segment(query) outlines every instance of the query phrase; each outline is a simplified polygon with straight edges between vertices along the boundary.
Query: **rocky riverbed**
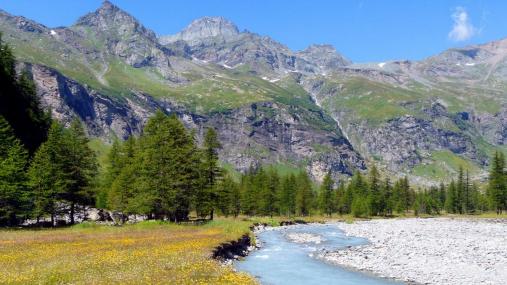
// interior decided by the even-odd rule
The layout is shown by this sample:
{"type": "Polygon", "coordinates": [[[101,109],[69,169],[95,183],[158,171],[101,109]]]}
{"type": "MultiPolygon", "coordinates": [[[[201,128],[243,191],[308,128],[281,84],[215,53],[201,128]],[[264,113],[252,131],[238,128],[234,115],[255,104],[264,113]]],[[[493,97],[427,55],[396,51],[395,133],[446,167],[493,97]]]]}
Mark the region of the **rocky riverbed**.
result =
{"type": "Polygon", "coordinates": [[[319,257],[331,263],[363,271],[367,271],[385,277],[392,278],[410,283],[431,284],[505,284],[507,277],[507,220],[452,219],[448,218],[434,218],[430,219],[398,219],[363,221],[356,222],[351,224],[339,223],[338,227],[351,236],[368,238],[370,244],[322,253],[319,257]]]}

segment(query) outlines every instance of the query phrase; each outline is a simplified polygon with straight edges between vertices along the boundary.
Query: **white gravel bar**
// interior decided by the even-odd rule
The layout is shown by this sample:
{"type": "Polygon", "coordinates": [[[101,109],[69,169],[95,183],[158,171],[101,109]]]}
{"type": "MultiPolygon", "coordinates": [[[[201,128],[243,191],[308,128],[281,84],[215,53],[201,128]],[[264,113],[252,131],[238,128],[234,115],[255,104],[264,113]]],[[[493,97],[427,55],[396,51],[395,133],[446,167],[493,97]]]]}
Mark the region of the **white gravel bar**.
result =
{"type": "Polygon", "coordinates": [[[429,284],[507,284],[507,220],[458,219],[442,218],[433,218],[429,219],[387,219],[355,222],[351,224],[339,223],[339,228],[343,229],[347,235],[366,238],[371,242],[366,245],[324,253],[320,257],[332,263],[362,271],[367,271],[380,276],[392,278],[410,283],[429,284]]]}

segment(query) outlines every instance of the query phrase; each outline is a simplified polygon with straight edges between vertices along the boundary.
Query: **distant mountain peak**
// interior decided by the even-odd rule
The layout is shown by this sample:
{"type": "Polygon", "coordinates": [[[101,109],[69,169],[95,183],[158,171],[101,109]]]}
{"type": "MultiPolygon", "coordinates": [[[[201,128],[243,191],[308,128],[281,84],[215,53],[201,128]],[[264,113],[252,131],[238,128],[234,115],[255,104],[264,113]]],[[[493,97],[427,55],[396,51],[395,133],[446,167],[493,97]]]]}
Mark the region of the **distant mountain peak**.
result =
{"type": "Polygon", "coordinates": [[[123,10],[113,4],[109,1],[104,1],[98,9],[83,16],[78,19],[75,25],[91,26],[95,26],[103,28],[106,28],[106,26],[115,26],[120,24],[129,23],[133,24],[140,25],[138,21],[132,16],[123,10]]]}
{"type": "Polygon", "coordinates": [[[82,26],[91,27],[101,33],[104,32],[111,32],[123,35],[131,34],[143,34],[143,36],[148,38],[152,41],[156,41],[156,37],[154,32],[146,28],[134,17],[109,1],[105,0],[98,9],[79,18],[74,26],[82,26]]]}
{"type": "Polygon", "coordinates": [[[311,52],[315,51],[319,51],[336,52],[336,50],[334,46],[330,44],[311,44],[311,45],[307,47],[304,51],[311,52]]]}
{"type": "Polygon", "coordinates": [[[174,35],[164,36],[159,39],[164,44],[182,40],[190,43],[206,39],[218,37],[226,40],[234,38],[240,33],[239,30],[235,24],[229,20],[223,17],[213,17],[207,16],[192,21],[184,30],[174,35]]]}
{"type": "Polygon", "coordinates": [[[350,65],[352,62],[337,52],[334,46],[327,44],[312,44],[305,49],[299,52],[300,56],[310,61],[318,63],[321,66],[328,68],[337,68],[335,67],[350,65]]]}

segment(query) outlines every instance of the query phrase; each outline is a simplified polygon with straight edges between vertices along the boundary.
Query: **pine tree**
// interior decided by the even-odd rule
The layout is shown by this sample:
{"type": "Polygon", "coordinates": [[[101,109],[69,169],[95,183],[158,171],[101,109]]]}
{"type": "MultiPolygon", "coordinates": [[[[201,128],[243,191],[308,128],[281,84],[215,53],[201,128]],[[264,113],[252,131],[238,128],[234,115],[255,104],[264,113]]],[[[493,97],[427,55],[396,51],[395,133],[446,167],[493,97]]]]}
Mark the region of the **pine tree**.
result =
{"type": "Polygon", "coordinates": [[[227,216],[235,212],[235,207],[234,202],[237,202],[237,196],[238,190],[235,189],[239,187],[237,184],[230,176],[226,175],[223,178],[216,187],[217,191],[216,192],[217,197],[216,202],[216,206],[222,215],[227,216]]]}
{"type": "Polygon", "coordinates": [[[350,213],[351,213],[353,200],[354,199],[355,191],[354,186],[353,188],[353,183],[349,183],[346,188],[346,190],[344,196],[342,206],[343,204],[343,213],[347,214],[350,213]]]}
{"type": "Polygon", "coordinates": [[[244,175],[242,177],[240,185],[241,191],[241,199],[242,211],[247,215],[252,216],[258,214],[258,210],[259,206],[258,205],[260,197],[260,194],[257,187],[255,187],[255,169],[251,166],[248,172],[244,175]]]}
{"type": "Polygon", "coordinates": [[[335,202],[334,197],[335,199],[334,188],[334,182],[331,177],[331,173],[327,173],[321,185],[320,190],[319,196],[320,208],[321,212],[329,216],[331,216],[335,209],[335,202]]]}
{"type": "Polygon", "coordinates": [[[368,213],[368,205],[367,201],[364,197],[360,196],[356,196],[353,200],[351,206],[351,212],[354,217],[365,217],[368,213]]]}
{"type": "Polygon", "coordinates": [[[263,184],[262,191],[261,195],[262,195],[261,201],[262,201],[261,209],[263,214],[268,216],[272,216],[279,212],[279,201],[278,201],[280,185],[280,179],[276,170],[272,168],[270,168],[263,179],[267,180],[265,184],[263,184]]]}
{"type": "Polygon", "coordinates": [[[46,215],[50,215],[51,219],[51,225],[55,224],[55,216],[57,214],[57,203],[62,202],[64,193],[67,191],[69,177],[68,173],[68,168],[65,163],[67,160],[68,149],[63,143],[68,141],[63,126],[54,121],[49,129],[47,141],[42,144],[36,152],[28,170],[29,184],[31,191],[32,202],[34,206],[33,211],[33,215],[38,219],[46,215]]]}
{"type": "Polygon", "coordinates": [[[359,171],[356,171],[354,175],[350,184],[352,188],[355,197],[356,196],[366,197],[368,193],[368,185],[359,171]]]}
{"type": "Polygon", "coordinates": [[[367,200],[368,202],[368,210],[369,214],[374,216],[378,215],[383,211],[383,207],[381,197],[381,191],[379,175],[378,170],[374,164],[370,170],[369,179],[369,187],[367,200]]]}
{"type": "Polygon", "coordinates": [[[138,181],[137,176],[140,172],[140,159],[137,149],[137,141],[132,135],[123,144],[118,141],[114,141],[108,156],[102,193],[105,197],[98,197],[97,205],[101,203],[105,204],[105,207],[109,209],[122,212],[125,214],[148,214],[151,212],[142,206],[143,204],[139,201],[147,201],[137,197],[138,181]]]}
{"type": "Polygon", "coordinates": [[[446,194],[445,207],[447,213],[456,213],[457,209],[456,208],[456,185],[454,181],[451,181],[451,182],[448,187],[447,190],[446,194]]]}
{"type": "Polygon", "coordinates": [[[458,177],[456,185],[455,205],[454,207],[456,211],[460,214],[464,214],[464,205],[465,197],[464,199],[465,193],[465,184],[464,171],[462,167],[460,165],[459,170],[458,177]]]}
{"type": "Polygon", "coordinates": [[[191,199],[199,188],[203,186],[200,168],[200,157],[193,136],[189,134],[181,122],[174,115],[166,116],[160,109],[148,121],[139,140],[139,165],[140,169],[136,183],[137,187],[136,192],[139,207],[145,211],[149,210],[154,218],[163,218],[167,217],[172,221],[179,221],[188,219],[191,199]]]}
{"type": "Polygon", "coordinates": [[[230,210],[232,214],[233,214],[235,218],[238,217],[241,211],[242,206],[241,201],[241,190],[239,185],[238,185],[235,181],[232,189],[231,188],[230,195],[230,210]]]}
{"type": "Polygon", "coordinates": [[[119,140],[115,139],[107,156],[107,163],[104,170],[99,173],[100,181],[100,187],[96,194],[96,208],[108,208],[107,201],[107,197],[113,183],[116,178],[121,170],[119,163],[121,155],[121,144],[119,140]]]}
{"type": "Polygon", "coordinates": [[[442,182],[441,181],[439,188],[439,192],[438,196],[440,208],[441,210],[445,207],[446,195],[446,188],[444,183],[442,182]]]}
{"type": "Polygon", "coordinates": [[[57,203],[61,201],[60,197],[64,190],[62,181],[57,178],[64,176],[55,161],[55,153],[50,148],[52,147],[47,143],[43,143],[36,152],[30,166],[28,171],[29,183],[31,190],[33,202],[33,215],[37,220],[46,215],[50,215],[51,219],[51,224],[54,225],[54,218],[57,213],[57,203]]]}
{"type": "Polygon", "coordinates": [[[38,98],[36,94],[34,85],[28,74],[23,71],[18,79],[15,68],[15,59],[9,46],[4,43],[0,33],[0,114],[10,125],[14,134],[20,141],[23,146],[26,147],[30,154],[33,154],[39,145],[45,140],[50,123],[50,116],[41,109],[38,98]]]}
{"type": "Polygon", "coordinates": [[[488,196],[491,206],[491,208],[497,212],[497,214],[501,214],[503,210],[507,207],[506,197],[507,197],[507,180],[505,172],[505,159],[503,153],[497,151],[494,156],[490,172],[489,182],[488,189],[488,196]]]}
{"type": "Polygon", "coordinates": [[[383,194],[382,199],[385,206],[385,215],[392,215],[394,208],[393,196],[393,192],[390,180],[387,176],[384,182],[382,190],[383,194]]]}
{"type": "Polygon", "coordinates": [[[295,214],[296,186],[296,178],[294,174],[287,175],[283,178],[282,187],[279,200],[280,202],[280,214],[282,215],[291,216],[295,214]]]}
{"type": "Polygon", "coordinates": [[[345,183],[343,182],[341,183],[340,183],[336,191],[335,192],[335,199],[336,209],[340,215],[347,213],[347,211],[345,203],[345,198],[346,192],[345,183]]]}
{"type": "Polygon", "coordinates": [[[221,147],[216,131],[212,128],[208,128],[204,137],[203,163],[204,179],[205,179],[202,191],[199,198],[201,202],[200,211],[209,214],[211,220],[213,220],[214,212],[214,208],[217,202],[216,185],[222,176],[223,171],[219,166],[219,162],[218,151],[221,147]]]}
{"type": "Polygon", "coordinates": [[[26,180],[25,169],[28,157],[26,151],[21,144],[15,137],[11,127],[4,118],[0,115],[0,225],[8,225],[12,226],[17,224],[19,216],[23,214],[26,203],[26,180]]]}
{"type": "Polygon", "coordinates": [[[80,120],[74,119],[64,138],[64,143],[65,153],[60,154],[63,159],[63,170],[66,175],[66,191],[62,194],[62,198],[69,203],[70,208],[69,213],[70,219],[70,223],[74,225],[75,219],[76,204],[85,205],[93,205],[93,187],[98,169],[98,165],[95,153],[89,146],[89,140],[86,135],[80,120]]]}
{"type": "Polygon", "coordinates": [[[313,191],[311,181],[306,172],[301,172],[296,178],[297,183],[295,204],[296,206],[296,214],[302,216],[306,216],[310,214],[310,211],[313,205],[313,191]]]}

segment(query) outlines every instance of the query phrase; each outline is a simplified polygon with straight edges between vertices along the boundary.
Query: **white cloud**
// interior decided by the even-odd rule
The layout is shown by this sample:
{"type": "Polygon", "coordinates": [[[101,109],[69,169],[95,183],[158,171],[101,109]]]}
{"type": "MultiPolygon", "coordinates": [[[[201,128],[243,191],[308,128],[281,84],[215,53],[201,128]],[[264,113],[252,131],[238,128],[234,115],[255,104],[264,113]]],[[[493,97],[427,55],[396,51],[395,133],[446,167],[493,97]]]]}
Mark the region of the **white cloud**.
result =
{"type": "Polygon", "coordinates": [[[452,15],[451,16],[454,22],[452,30],[448,34],[449,39],[456,41],[464,41],[469,39],[478,33],[478,29],[472,25],[468,14],[464,7],[456,7],[452,15]]]}

